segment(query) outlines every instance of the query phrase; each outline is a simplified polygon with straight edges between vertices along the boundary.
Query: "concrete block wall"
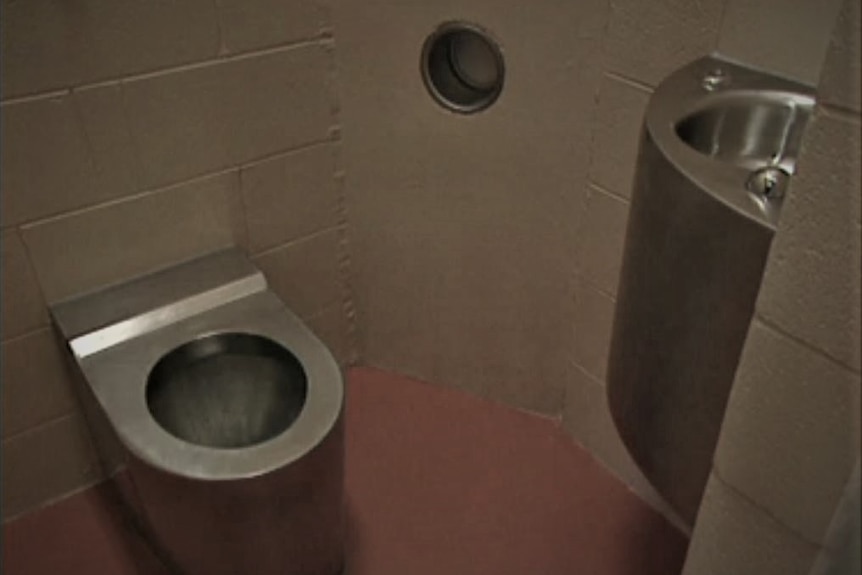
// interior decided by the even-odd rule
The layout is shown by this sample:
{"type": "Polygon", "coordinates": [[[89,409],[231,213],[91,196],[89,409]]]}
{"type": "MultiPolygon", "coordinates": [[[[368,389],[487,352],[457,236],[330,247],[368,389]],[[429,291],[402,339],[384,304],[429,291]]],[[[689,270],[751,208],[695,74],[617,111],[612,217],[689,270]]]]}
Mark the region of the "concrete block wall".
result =
{"type": "Polygon", "coordinates": [[[344,363],[353,360],[347,280],[346,213],[344,208],[331,20],[327,6],[314,0],[280,2],[273,0],[155,2],[92,0],[73,2],[2,2],[2,138],[0,142],[0,226],[2,230],[2,512],[6,520],[103,478],[47,313],[46,304],[231,245],[240,245],[266,273],[275,291],[326,341],[344,363]]]}
{"type": "MultiPolygon", "coordinates": [[[[2,185],[3,312],[4,512],[8,518],[100,478],[48,321],[45,303],[228,245],[240,244],[254,257],[277,290],[347,362],[354,359],[561,419],[571,435],[655,505],[661,505],[626,453],[610,421],[604,391],[607,353],[641,119],[651,92],[666,74],[698,57],[726,47],[735,58],[768,67],[772,43],[787,48],[794,39],[761,25],[759,42],[736,45],[733,33],[740,22],[776,22],[767,0],[747,12],[733,0],[681,1],[598,0],[533,4],[479,0],[428,2],[276,0],[200,0],[163,4],[86,0],[73,6],[40,0],[3,4],[2,185]],[[458,116],[441,109],[427,94],[418,70],[422,43],[441,21],[470,20],[486,28],[502,47],[508,72],[502,96],[490,109],[474,116],[458,116]],[[41,456],[61,448],[69,461],[41,456]]],[[[808,22],[812,53],[786,74],[802,79],[822,59],[813,55],[828,36],[803,2],[785,14],[793,22],[808,22]]],[[[826,66],[822,86],[845,80],[826,66]]]]}
{"type": "Polygon", "coordinates": [[[576,373],[569,383],[562,417],[567,428],[623,479],[660,508],[666,510],[622,447],[610,418],[604,395],[604,384],[614,306],[642,120],[651,93],[665,76],[693,59],[713,52],[754,67],[811,84],[816,84],[839,6],[837,1],[818,4],[799,2],[777,6],[768,0],[754,2],[731,0],[693,3],[611,0],[601,56],[603,71],[592,115],[591,158],[581,207],[574,297],[576,302],[573,360],[576,373]],[[794,38],[805,37],[805,44],[797,49],[794,38]]]}
{"type": "Polygon", "coordinates": [[[365,362],[548,415],[562,418],[574,437],[643,493],[651,491],[625,452],[610,421],[603,386],[614,301],[642,114],[653,86],[669,71],[715,49],[724,2],[589,2],[530,5],[471,0],[453,3],[336,2],[334,10],[344,122],[346,187],[350,212],[360,353],[365,362]],[[453,19],[472,21],[486,28],[501,46],[506,62],[506,85],[493,107],[475,116],[458,116],[440,108],[427,94],[418,70],[422,43],[439,23],[453,19]]]}
{"type": "Polygon", "coordinates": [[[860,129],[860,0],[844,0],[821,76],[818,110],[804,137],[797,175],[791,185],[767,264],[764,281],[728,405],[711,476],[695,527],[684,574],[689,575],[818,575],[848,571],[830,570],[831,556],[840,552],[847,525],[847,493],[856,493],[855,513],[858,531],[860,427],[860,241],[860,207],[862,196],[860,129]]]}
{"type": "MultiPolygon", "coordinates": [[[[808,17],[819,8],[798,3],[777,20],[766,1],[752,14],[733,15],[729,0],[697,2],[619,0],[535,5],[468,0],[437,3],[333,3],[345,139],[346,192],[352,220],[351,239],[360,354],[366,363],[468,391],[529,410],[560,418],[574,437],[651,502],[662,505],[624,449],[611,422],[605,398],[604,382],[617,283],[642,117],[653,88],[671,71],[722,46],[731,46],[734,27],[752,19],[765,29],[784,18],[790,23],[811,22],[808,33],[824,46],[809,58],[819,64],[833,24],[808,17]],[[506,83],[499,101],[476,116],[458,116],[439,107],[427,94],[418,70],[422,43],[438,24],[456,18],[481,25],[500,43],[506,63],[506,83]]],[[[793,41],[775,31],[734,50],[733,58],[765,67],[759,55],[777,42],[784,49],[793,41]]],[[[799,79],[810,72],[807,59],[795,70],[780,70],[799,79]]]]}

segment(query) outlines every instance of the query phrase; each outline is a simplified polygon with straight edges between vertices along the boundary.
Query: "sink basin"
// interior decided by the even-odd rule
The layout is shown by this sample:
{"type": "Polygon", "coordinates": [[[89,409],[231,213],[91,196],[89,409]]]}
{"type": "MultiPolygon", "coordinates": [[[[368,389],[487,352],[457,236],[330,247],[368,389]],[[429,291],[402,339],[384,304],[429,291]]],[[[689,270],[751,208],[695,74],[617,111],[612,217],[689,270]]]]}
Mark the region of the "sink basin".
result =
{"type": "Polygon", "coordinates": [[[742,92],[730,94],[708,101],[704,107],[682,118],[675,126],[676,136],[694,150],[715,160],[754,170],[769,166],[776,166],[791,174],[795,171],[796,159],[801,139],[810,111],[810,103],[782,94],[764,93],[756,94],[742,92]]]}
{"type": "Polygon", "coordinates": [[[662,82],[651,99],[645,121],[646,128],[655,145],[674,166],[701,189],[748,217],[756,219],[774,229],[780,214],[781,194],[768,198],[750,183],[754,172],[766,169],[777,169],[789,176],[795,173],[801,138],[814,106],[813,88],[707,56],[679,70],[662,82]]]}

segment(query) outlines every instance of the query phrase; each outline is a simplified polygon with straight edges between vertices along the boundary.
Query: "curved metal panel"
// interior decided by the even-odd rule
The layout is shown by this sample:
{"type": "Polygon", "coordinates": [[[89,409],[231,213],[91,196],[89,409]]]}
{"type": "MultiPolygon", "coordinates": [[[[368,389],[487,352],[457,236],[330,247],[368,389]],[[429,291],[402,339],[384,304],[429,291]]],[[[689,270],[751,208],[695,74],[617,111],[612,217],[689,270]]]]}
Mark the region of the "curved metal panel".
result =
{"type": "Polygon", "coordinates": [[[643,147],[641,168],[637,173],[638,191],[632,202],[608,368],[608,390],[611,412],[626,445],[648,478],[687,522],[693,522],[708,475],[725,405],[753,309],[772,232],[699,192],[648,141],[643,147]]]}
{"type": "Polygon", "coordinates": [[[162,471],[132,456],[128,468],[132,480],[144,530],[162,558],[179,573],[190,575],[278,574],[289,575],[336,575],[343,566],[346,515],[343,493],[344,467],[344,418],[340,414],[337,422],[322,443],[301,459],[275,471],[253,478],[223,481],[200,481],[162,471]]]}
{"type": "Polygon", "coordinates": [[[191,575],[276,574],[283,575],[334,575],[342,570],[345,537],[344,478],[344,377],[330,351],[267,287],[264,276],[236,249],[213,254],[51,307],[56,325],[74,353],[89,424],[106,434],[99,446],[103,460],[113,465],[125,460],[130,481],[120,490],[135,522],[145,530],[152,544],[176,572],[191,575]],[[76,349],[75,342],[92,342],[76,349]]]}
{"type": "Polygon", "coordinates": [[[768,167],[793,173],[798,142],[813,101],[806,89],[778,80],[707,57],[670,76],[656,91],[645,118],[626,239],[608,368],[608,398],[613,418],[627,448],[650,481],[685,521],[693,524],[707,480],[728,397],[752,315],[780,205],[780,195],[762,195],[776,190],[746,188],[752,172],[768,167]]]}

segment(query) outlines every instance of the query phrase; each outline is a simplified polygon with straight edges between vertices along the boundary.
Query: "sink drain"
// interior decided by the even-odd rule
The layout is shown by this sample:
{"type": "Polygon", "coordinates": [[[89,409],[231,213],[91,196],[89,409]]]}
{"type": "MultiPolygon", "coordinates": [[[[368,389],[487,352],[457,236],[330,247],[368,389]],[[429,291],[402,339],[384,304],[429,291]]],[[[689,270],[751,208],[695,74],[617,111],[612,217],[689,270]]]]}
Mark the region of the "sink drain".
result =
{"type": "Polygon", "coordinates": [[[441,25],[426,39],[422,51],[421,68],[423,80],[431,96],[442,106],[459,113],[474,113],[487,108],[496,101],[502,90],[505,72],[502,53],[497,43],[477,25],[463,22],[450,22],[441,25]]]}

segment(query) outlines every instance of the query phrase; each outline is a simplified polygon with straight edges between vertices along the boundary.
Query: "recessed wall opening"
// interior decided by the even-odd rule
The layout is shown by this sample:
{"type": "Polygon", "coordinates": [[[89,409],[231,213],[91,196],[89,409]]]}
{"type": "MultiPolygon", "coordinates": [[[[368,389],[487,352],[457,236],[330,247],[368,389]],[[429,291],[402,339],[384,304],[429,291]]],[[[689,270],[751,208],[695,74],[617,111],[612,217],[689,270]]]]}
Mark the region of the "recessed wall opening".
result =
{"type": "Polygon", "coordinates": [[[455,112],[467,114],[484,110],[496,101],[503,88],[505,72],[503,56],[499,46],[488,34],[477,25],[463,22],[448,22],[438,27],[425,41],[422,52],[421,67],[423,80],[431,96],[442,106],[455,112]]]}

